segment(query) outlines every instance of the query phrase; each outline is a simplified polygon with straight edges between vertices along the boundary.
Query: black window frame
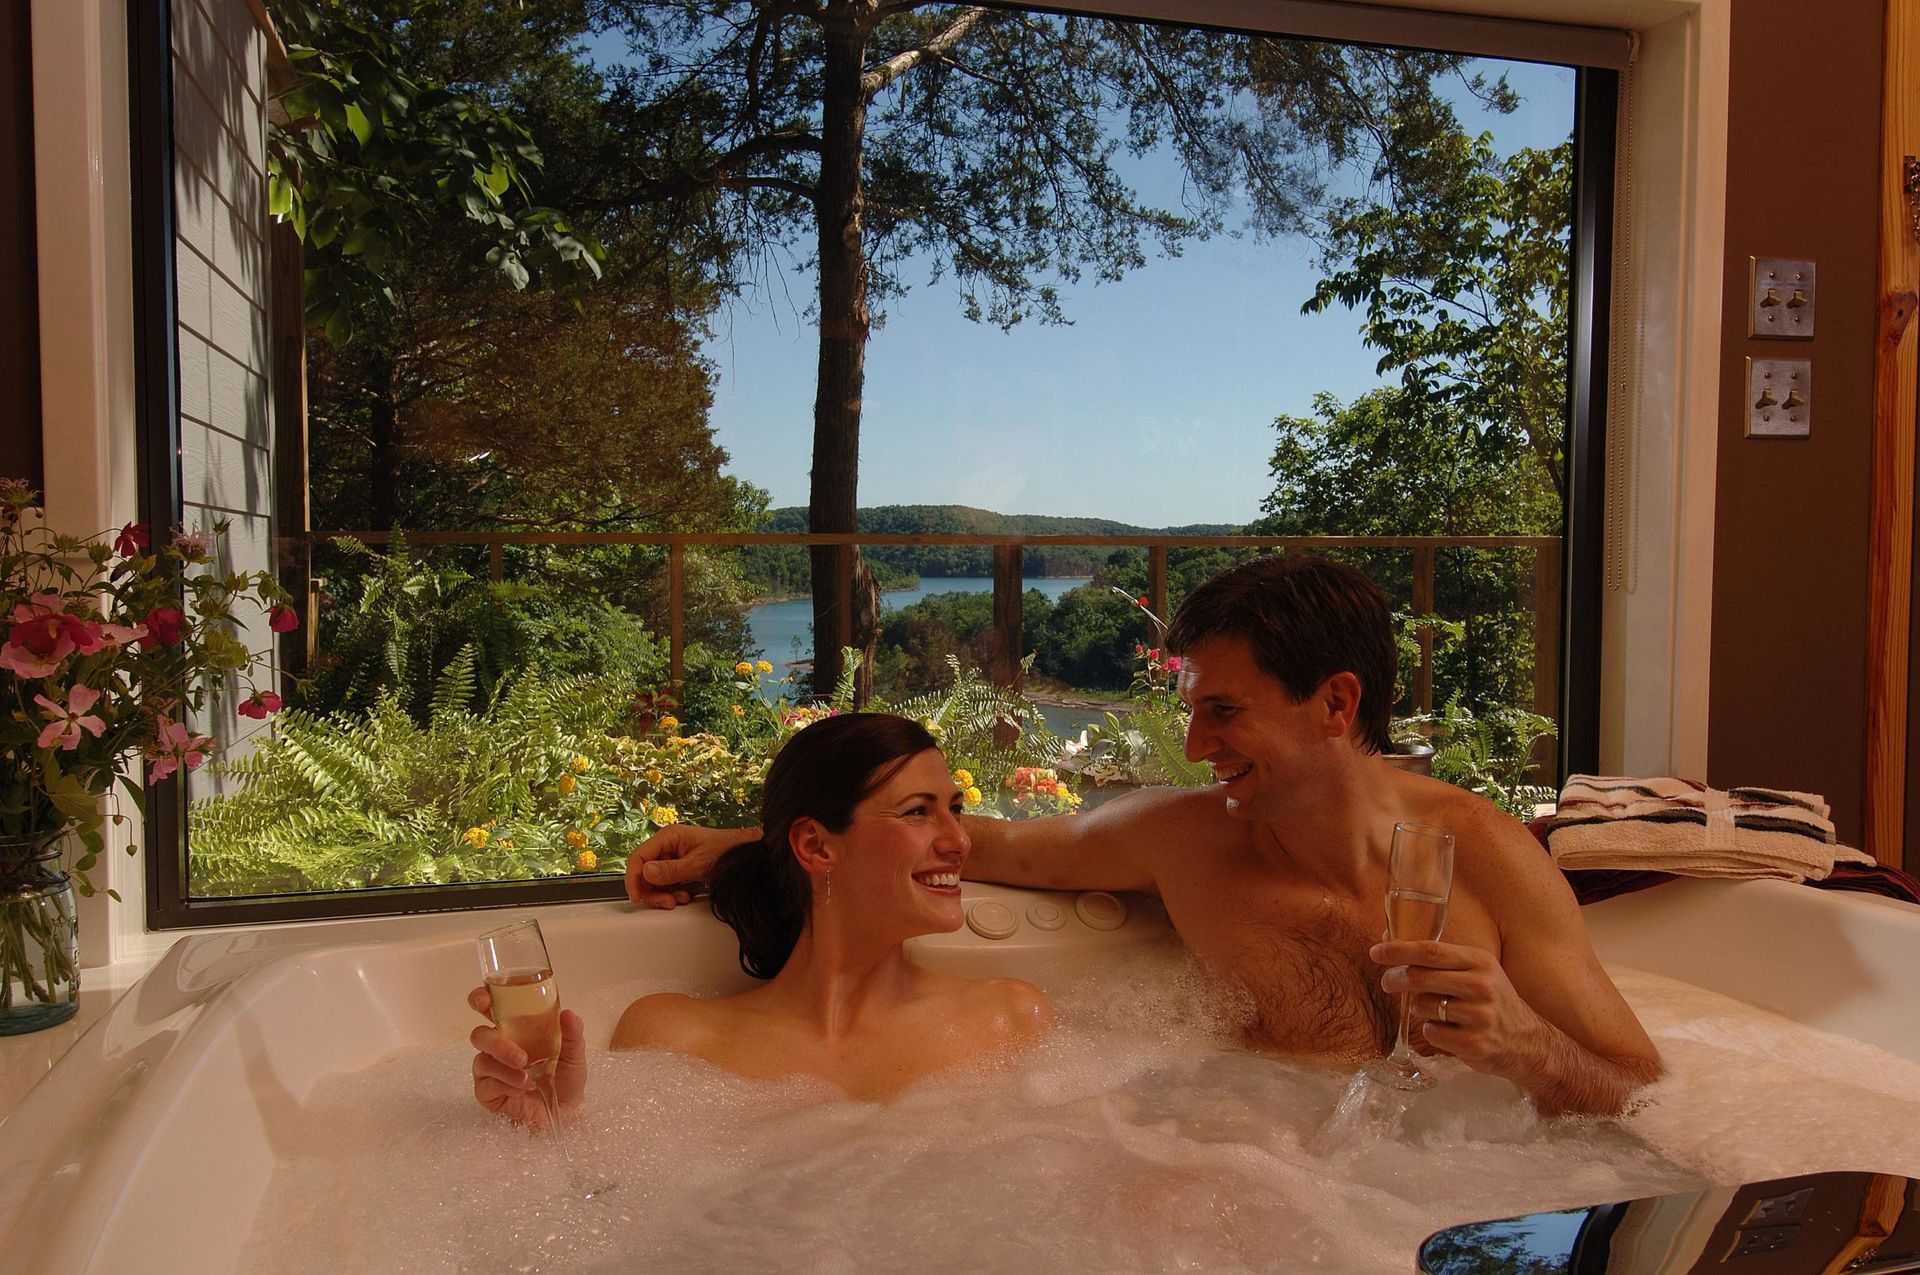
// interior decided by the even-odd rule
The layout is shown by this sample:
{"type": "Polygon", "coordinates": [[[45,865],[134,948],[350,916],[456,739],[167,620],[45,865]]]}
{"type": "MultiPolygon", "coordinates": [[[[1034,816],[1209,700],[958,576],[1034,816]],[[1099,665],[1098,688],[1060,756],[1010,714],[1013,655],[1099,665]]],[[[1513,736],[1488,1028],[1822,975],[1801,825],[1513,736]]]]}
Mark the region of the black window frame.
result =
{"type": "MultiPolygon", "coordinates": [[[[1563,513],[1559,776],[1597,769],[1599,749],[1604,474],[1617,126],[1621,75],[1614,69],[1576,65],[1574,193],[1569,330],[1568,494],[1563,513]]],[[[178,523],[182,512],[175,244],[171,0],[127,0],[134,286],[135,427],[141,520],[158,527],[178,523]]],[[[623,898],[623,883],[611,876],[373,888],[362,890],[198,899],[187,896],[187,833],[183,774],[146,784],[145,847],[147,925],[154,930],[462,910],[623,898]]],[[[1115,19],[1148,18],[1141,4],[1114,0],[1115,19]]],[[[1242,34],[1287,36],[1290,32],[1259,29],[1242,34]]]]}

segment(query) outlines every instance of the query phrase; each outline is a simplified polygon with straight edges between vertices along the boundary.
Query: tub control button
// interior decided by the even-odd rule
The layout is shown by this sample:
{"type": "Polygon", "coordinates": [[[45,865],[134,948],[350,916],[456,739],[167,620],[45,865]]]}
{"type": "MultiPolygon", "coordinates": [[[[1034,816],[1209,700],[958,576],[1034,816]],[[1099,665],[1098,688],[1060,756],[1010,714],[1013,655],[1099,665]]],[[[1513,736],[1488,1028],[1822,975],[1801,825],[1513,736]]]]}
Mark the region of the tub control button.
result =
{"type": "Polygon", "coordinates": [[[1065,923],[1065,913],[1061,908],[1050,902],[1036,902],[1027,909],[1026,916],[1028,922],[1038,929],[1046,931],[1056,931],[1062,929],[1065,923]]]}
{"type": "Polygon", "coordinates": [[[973,905],[966,914],[967,923],[973,931],[987,939],[1000,940],[1011,937],[1019,928],[1018,918],[1011,908],[1004,904],[993,901],[982,901],[973,905]]]}
{"type": "Polygon", "coordinates": [[[1127,913],[1125,904],[1113,894],[1102,891],[1090,891],[1080,894],[1076,900],[1074,910],[1079,919],[1089,927],[1096,930],[1111,931],[1121,928],[1126,923],[1127,913]]]}

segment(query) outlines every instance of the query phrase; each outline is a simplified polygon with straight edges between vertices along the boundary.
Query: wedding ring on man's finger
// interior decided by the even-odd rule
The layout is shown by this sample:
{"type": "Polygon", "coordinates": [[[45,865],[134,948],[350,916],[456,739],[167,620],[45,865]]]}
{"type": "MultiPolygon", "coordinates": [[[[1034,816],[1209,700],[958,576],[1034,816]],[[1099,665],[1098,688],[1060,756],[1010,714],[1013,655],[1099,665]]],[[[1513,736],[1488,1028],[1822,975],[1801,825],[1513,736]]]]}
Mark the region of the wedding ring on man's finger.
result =
{"type": "Polygon", "coordinates": [[[1442,996],[1439,1001],[1437,1019],[1442,1024],[1448,1024],[1450,1020],[1448,1014],[1450,997],[1442,996]]]}

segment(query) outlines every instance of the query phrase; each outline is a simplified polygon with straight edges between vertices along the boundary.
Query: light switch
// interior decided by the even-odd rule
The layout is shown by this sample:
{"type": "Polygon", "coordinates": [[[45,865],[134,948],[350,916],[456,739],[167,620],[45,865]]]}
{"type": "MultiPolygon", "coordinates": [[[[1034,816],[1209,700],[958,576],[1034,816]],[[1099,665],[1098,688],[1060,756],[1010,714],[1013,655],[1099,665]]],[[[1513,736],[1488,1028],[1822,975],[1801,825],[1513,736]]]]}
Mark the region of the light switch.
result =
{"type": "Polygon", "coordinates": [[[1774,438],[1809,437],[1810,431],[1812,361],[1808,359],[1768,359],[1748,358],[1747,436],[1774,438]]]}
{"type": "Polygon", "coordinates": [[[1749,336],[1760,338],[1787,339],[1812,339],[1815,327],[1815,263],[1811,261],[1751,258],[1749,336]]]}

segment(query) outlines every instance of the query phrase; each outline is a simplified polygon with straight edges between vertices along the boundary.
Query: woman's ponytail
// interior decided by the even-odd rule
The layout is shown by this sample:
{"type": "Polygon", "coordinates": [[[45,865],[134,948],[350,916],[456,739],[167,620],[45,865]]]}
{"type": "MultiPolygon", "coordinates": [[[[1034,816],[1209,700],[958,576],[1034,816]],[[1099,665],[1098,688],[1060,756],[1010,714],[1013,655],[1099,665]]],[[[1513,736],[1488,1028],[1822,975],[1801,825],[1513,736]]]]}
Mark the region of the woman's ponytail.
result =
{"type": "Polygon", "coordinates": [[[724,852],[709,874],[709,897],[712,914],[735,931],[739,943],[741,968],[754,978],[772,979],[782,968],[804,929],[811,892],[809,882],[790,850],[784,844],[776,848],[759,839],[735,845],[724,852]]]}

